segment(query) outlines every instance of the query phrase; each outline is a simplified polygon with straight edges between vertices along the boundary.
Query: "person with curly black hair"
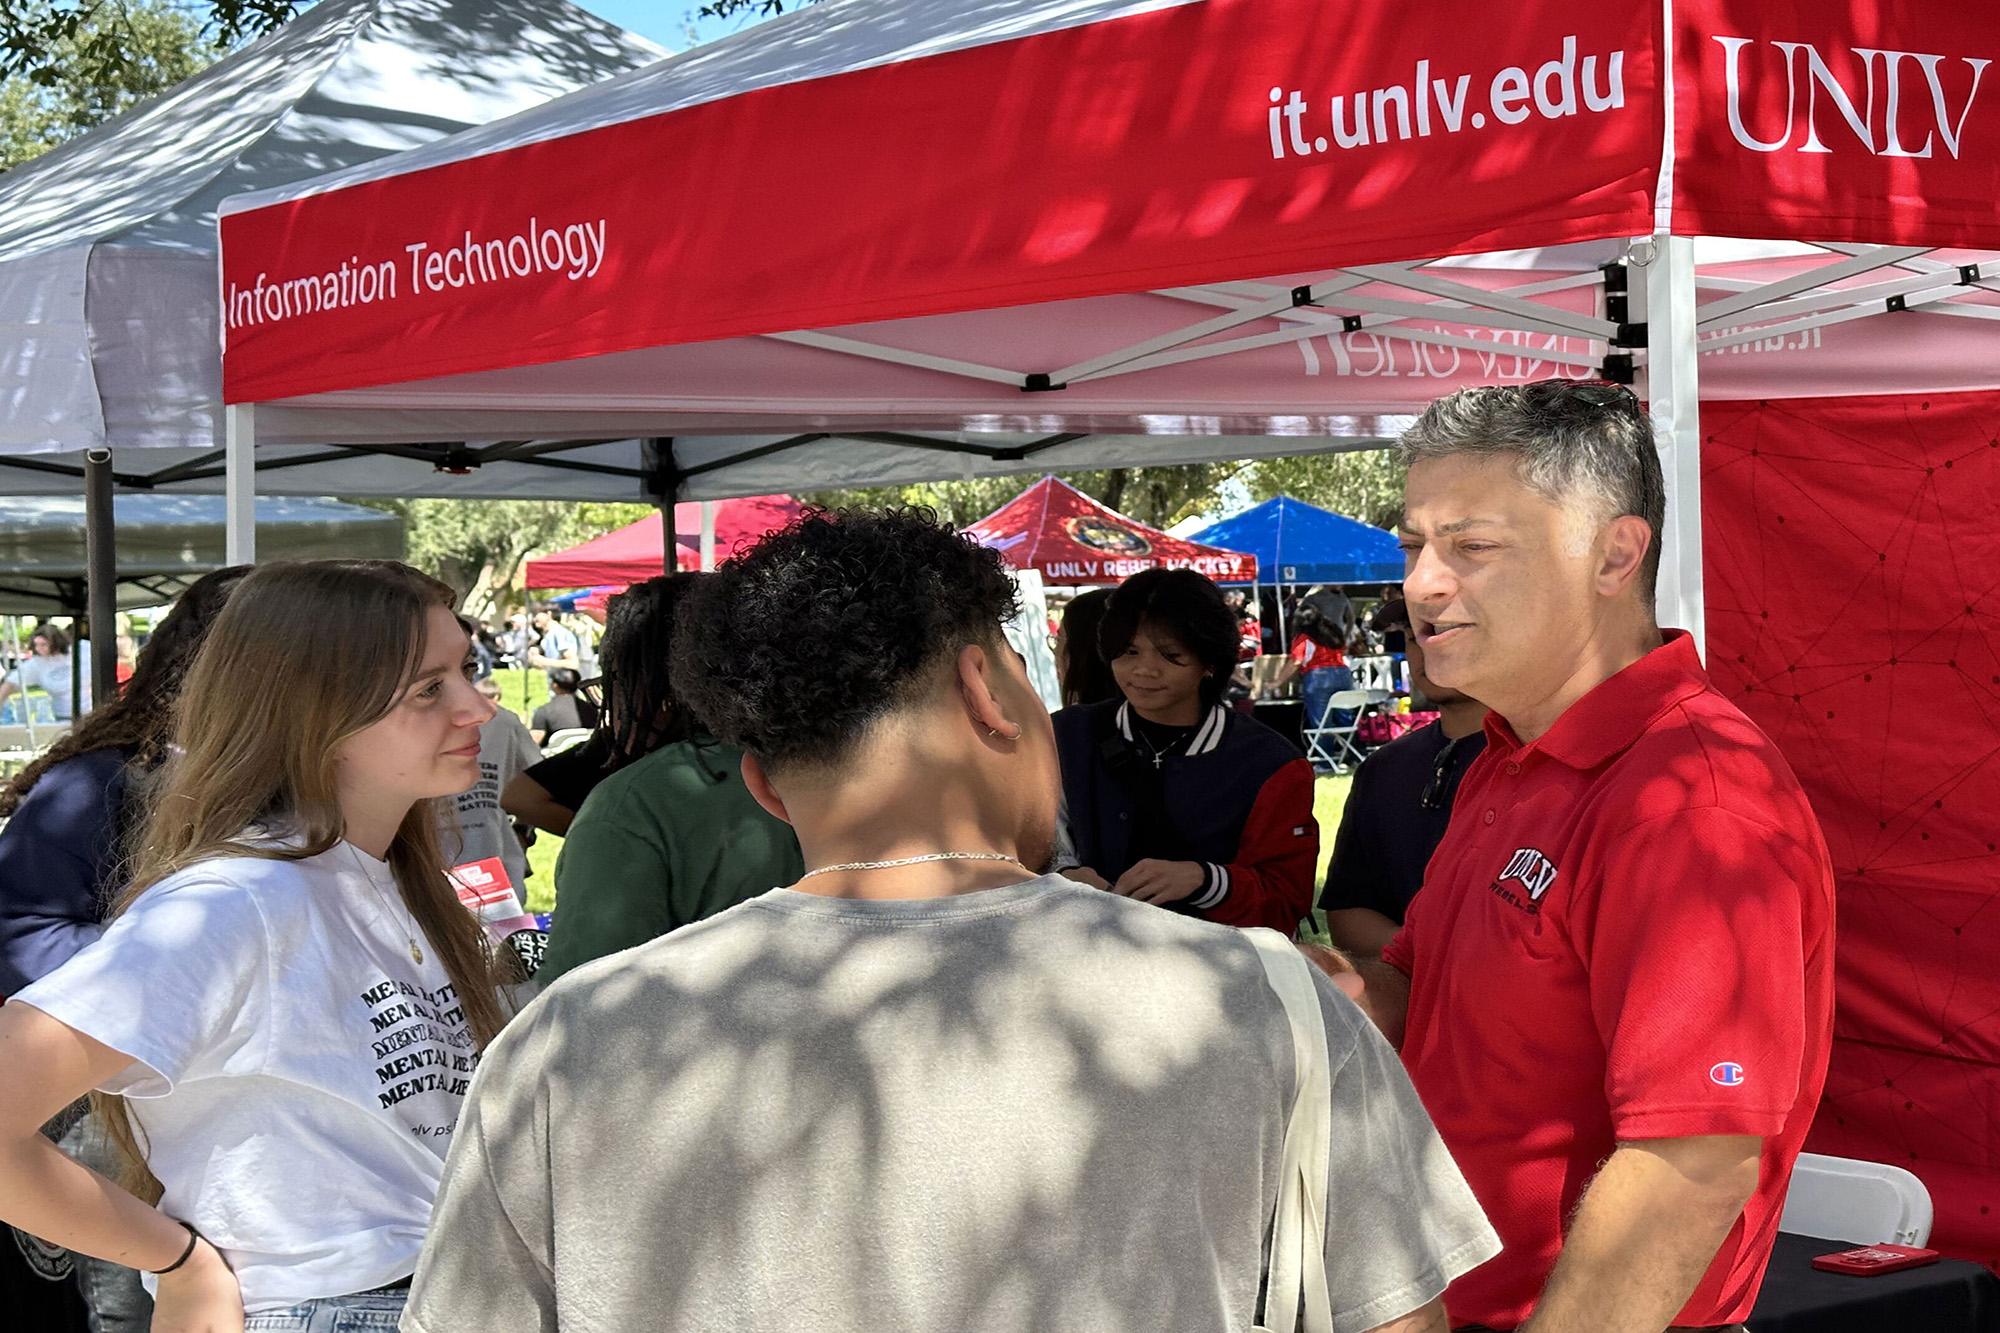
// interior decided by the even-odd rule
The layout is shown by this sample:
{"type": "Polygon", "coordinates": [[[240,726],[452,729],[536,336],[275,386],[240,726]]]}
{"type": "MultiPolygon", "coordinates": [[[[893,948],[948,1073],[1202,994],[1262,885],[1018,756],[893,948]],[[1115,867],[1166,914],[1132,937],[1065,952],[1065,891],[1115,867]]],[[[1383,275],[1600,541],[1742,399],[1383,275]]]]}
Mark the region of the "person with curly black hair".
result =
{"type": "Polygon", "coordinates": [[[1100,628],[1100,647],[1123,697],[1064,710],[1054,719],[1064,781],[1067,874],[1119,894],[1232,925],[1263,925],[1291,935],[1310,908],[1319,851],[1311,766],[1284,737],[1221,702],[1239,658],[1239,621],[1214,582],[1191,570],[1155,569],[1135,575],[1112,592],[1100,628]]]}
{"type": "MultiPolygon", "coordinates": [[[[1054,837],[1059,772],[1049,717],[1002,629],[1016,594],[998,558],[920,511],[808,513],[692,589],[681,606],[673,653],[675,696],[732,746],[759,801],[795,826],[809,870],[793,883],[556,981],[481,1058],[404,1325],[412,1330],[601,1328],[766,1333],[916,1329],[1246,1329],[1254,1320],[1294,1078],[1293,1031],[1246,935],[1040,873],[1054,837]]],[[[1333,1160],[1324,1192],[1327,1268],[1348,1329],[1441,1328],[1444,1282],[1497,1249],[1379,1034],[1322,972],[1308,980],[1325,1025],[1333,1160]]]]}
{"type": "Polygon", "coordinates": [[[565,837],[555,868],[557,910],[537,979],[545,985],[576,967],[686,926],[797,876],[803,869],[792,830],[760,808],[743,783],[740,750],[716,740],[676,696],[668,678],[677,607],[705,575],[676,573],[647,580],[610,600],[604,660],[609,699],[604,725],[613,745],[614,767],[589,791],[565,837]]]}

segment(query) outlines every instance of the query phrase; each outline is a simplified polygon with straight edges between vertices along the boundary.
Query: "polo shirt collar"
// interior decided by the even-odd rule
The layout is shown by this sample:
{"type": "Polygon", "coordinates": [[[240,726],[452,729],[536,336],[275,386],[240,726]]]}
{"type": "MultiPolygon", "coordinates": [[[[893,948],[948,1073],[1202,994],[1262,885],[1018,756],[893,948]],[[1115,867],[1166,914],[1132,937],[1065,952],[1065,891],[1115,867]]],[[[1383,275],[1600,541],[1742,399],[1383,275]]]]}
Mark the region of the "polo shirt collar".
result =
{"type": "Polygon", "coordinates": [[[1595,687],[1565,710],[1543,736],[1525,746],[1498,713],[1489,714],[1485,726],[1491,746],[1500,751],[1535,749],[1574,769],[1589,770],[1600,766],[1635,743],[1665,711],[1710,686],[1691,636],[1682,629],[1662,630],[1662,645],[1595,687]]]}

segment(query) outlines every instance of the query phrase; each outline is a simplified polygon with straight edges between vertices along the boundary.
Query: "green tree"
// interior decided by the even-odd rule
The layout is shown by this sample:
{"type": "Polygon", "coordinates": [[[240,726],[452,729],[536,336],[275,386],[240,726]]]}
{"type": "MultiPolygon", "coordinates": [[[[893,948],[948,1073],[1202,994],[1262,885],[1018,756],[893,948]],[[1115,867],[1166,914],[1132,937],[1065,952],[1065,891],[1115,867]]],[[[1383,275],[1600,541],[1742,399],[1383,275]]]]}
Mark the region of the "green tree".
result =
{"type": "Polygon", "coordinates": [[[0,0],[0,171],[16,166],[115,116],[137,102],[166,91],[209,65],[219,53],[194,17],[165,0],[108,0],[83,8],[60,8],[40,0],[21,6],[14,0],[0,0]],[[13,43],[26,27],[41,34],[29,65],[13,43]]]}
{"type": "Polygon", "coordinates": [[[1403,473],[1391,449],[1366,450],[1264,459],[1253,465],[1246,479],[1253,500],[1261,501],[1285,494],[1385,529],[1394,529],[1401,516],[1403,501],[1403,473]]]}
{"type": "Polygon", "coordinates": [[[625,525],[654,512],[651,505],[569,501],[357,498],[349,501],[401,515],[405,521],[405,559],[449,584],[460,594],[462,608],[475,618],[503,614],[522,601],[521,573],[528,558],[564,548],[625,525]]]}

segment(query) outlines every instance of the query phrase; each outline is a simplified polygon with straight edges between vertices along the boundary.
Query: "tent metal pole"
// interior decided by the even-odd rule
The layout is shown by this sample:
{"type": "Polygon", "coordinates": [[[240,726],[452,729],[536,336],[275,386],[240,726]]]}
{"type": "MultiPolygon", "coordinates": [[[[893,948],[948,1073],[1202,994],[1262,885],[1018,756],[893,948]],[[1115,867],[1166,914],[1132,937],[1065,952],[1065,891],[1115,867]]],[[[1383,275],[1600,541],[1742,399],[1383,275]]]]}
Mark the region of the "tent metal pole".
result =
{"type": "MultiPolygon", "coordinates": [[[[93,705],[114,699],[117,687],[116,569],[111,452],[108,448],[91,448],[85,453],[85,513],[87,612],[92,647],[90,688],[93,705]]],[[[73,694],[73,702],[81,703],[81,694],[73,694]]],[[[72,652],[80,656],[80,647],[73,645],[72,652]]]]}
{"type": "Polygon", "coordinates": [[[679,571],[675,515],[677,493],[684,476],[677,468],[674,457],[674,441],[670,436],[647,441],[650,487],[661,516],[663,573],[669,575],[679,571]]]}
{"type": "Polygon", "coordinates": [[[700,542],[699,547],[699,568],[703,573],[711,572],[715,569],[716,549],[716,501],[704,500],[701,504],[700,542]]]}
{"type": "Polygon", "coordinates": [[[255,563],[255,409],[253,404],[229,404],[225,409],[225,559],[231,565],[255,563]]]}
{"type": "Polygon", "coordinates": [[[1652,236],[1653,258],[1646,268],[1646,322],[1648,351],[1644,389],[1662,458],[1667,504],[1655,608],[1660,625],[1687,629],[1706,661],[1705,604],[1702,576],[1701,466],[1694,239],[1660,232],[1652,236]]]}

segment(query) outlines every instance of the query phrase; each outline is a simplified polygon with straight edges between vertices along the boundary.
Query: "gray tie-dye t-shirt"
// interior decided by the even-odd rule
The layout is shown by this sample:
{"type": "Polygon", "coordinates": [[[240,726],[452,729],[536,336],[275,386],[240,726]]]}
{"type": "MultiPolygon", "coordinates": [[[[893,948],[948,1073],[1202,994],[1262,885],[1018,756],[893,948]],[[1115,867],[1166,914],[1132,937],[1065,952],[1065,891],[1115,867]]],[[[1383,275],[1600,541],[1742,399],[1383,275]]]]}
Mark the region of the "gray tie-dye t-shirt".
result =
{"type": "MultiPolygon", "coordinates": [[[[927,901],[844,901],[782,889],[566,976],[524,1012],[485,1055],[461,1120],[404,1328],[411,1333],[825,1331],[879,1333],[1248,1330],[1256,1307],[1294,1077],[1290,1027],[1250,942],[1239,932],[1048,876],[1016,886],[927,901]]],[[[1388,1047],[1356,1007],[1320,978],[1332,1073],[1332,1143],[1326,1251],[1339,1333],[1371,1329],[1422,1306],[1499,1246],[1388,1047]]]]}

